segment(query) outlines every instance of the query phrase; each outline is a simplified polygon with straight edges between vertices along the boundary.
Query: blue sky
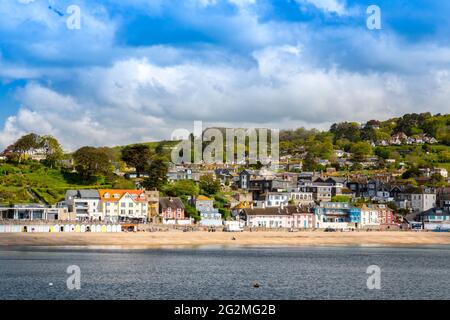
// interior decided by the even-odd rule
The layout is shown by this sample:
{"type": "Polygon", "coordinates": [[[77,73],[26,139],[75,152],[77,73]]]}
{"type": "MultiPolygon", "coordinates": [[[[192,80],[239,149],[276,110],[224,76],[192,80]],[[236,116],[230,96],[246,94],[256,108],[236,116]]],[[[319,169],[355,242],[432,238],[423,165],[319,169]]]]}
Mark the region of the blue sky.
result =
{"type": "Polygon", "coordinates": [[[0,0],[0,147],[4,147],[22,134],[33,131],[42,134],[54,134],[69,151],[82,145],[116,145],[126,143],[170,138],[171,132],[177,128],[191,129],[194,120],[201,120],[207,125],[242,126],[257,126],[283,128],[304,126],[326,128],[333,122],[345,120],[365,121],[374,118],[386,118],[411,112],[448,113],[450,108],[450,3],[436,0],[379,0],[363,1],[345,0],[162,0],[0,0]],[[366,27],[367,7],[374,4],[381,8],[382,30],[370,30],[366,27]],[[70,15],[66,11],[73,4],[81,9],[81,29],[69,30],[65,24],[70,15]]]}

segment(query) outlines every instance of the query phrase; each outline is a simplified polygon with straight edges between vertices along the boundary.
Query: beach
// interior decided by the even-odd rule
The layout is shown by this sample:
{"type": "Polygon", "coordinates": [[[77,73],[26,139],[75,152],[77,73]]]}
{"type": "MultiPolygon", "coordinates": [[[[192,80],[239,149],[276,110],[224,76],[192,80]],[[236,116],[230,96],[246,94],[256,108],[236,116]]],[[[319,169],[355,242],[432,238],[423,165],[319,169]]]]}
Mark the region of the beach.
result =
{"type": "Polygon", "coordinates": [[[133,248],[152,248],[172,246],[213,246],[217,245],[230,246],[324,246],[356,246],[360,245],[375,246],[408,246],[431,245],[450,245],[450,233],[402,231],[339,232],[308,231],[294,232],[261,231],[236,233],[199,231],[195,232],[169,231],[165,232],[109,233],[8,233],[0,234],[0,246],[109,246],[133,248]]]}

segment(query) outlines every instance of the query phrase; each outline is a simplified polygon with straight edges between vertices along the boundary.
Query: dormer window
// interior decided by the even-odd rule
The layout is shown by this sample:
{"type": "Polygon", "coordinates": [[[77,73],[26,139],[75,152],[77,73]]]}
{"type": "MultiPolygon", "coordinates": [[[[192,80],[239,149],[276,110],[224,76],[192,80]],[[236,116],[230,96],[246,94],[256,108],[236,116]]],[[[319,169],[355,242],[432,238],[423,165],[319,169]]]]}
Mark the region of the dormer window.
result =
{"type": "Polygon", "coordinates": [[[112,196],[116,199],[119,199],[120,198],[119,194],[115,194],[112,196]]]}
{"type": "Polygon", "coordinates": [[[105,193],[104,196],[104,198],[110,198],[110,194],[109,193],[105,193]]]}

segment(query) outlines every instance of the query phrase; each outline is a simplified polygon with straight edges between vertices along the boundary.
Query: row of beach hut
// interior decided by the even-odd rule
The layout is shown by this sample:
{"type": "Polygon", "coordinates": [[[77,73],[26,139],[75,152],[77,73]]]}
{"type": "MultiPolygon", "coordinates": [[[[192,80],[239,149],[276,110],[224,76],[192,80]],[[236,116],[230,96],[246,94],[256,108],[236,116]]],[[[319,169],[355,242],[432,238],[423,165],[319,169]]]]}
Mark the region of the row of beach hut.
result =
{"type": "Polygon", "coordinates": [[[115,233],[123,231],[121,225],[106,225],[94,224],[90,225],[80,224],[62,224],[60,225],[57,224],[53,225],[0,225],[0,233],[19,233],[24,232],[53,233],[58,233],[62,232],[71,233],[69,232],[76,233],[94,232],[99,233],[115,233]]]}

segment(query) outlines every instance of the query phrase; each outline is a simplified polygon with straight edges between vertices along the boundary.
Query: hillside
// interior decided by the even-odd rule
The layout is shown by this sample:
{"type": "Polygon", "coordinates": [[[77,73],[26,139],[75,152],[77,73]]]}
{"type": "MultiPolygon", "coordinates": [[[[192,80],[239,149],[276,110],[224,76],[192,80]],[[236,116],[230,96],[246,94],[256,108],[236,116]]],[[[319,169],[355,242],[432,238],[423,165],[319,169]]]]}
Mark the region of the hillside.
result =
{"type": "Polygon", "coordinates": [[[57,169],[50,169],[37,162],[23,164],[14,164],[0,163],[0,204],[19,203],[39,203],[54,204],[63,199],[67,189],[78,188],[88,188],[111,187],[105,181],[105,179],[95,179],[88,181],[81,181],[77,175],[72,173],[57,169]]]}

